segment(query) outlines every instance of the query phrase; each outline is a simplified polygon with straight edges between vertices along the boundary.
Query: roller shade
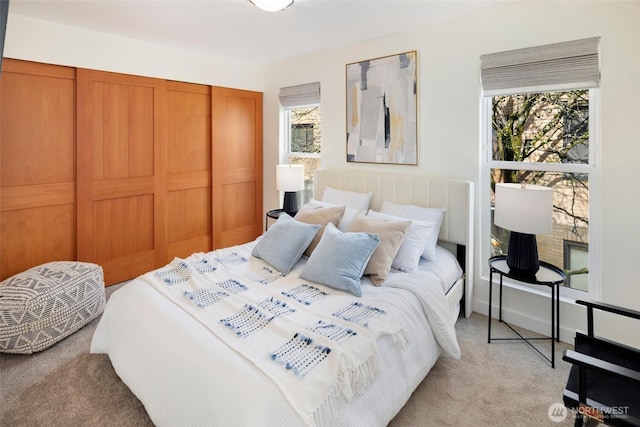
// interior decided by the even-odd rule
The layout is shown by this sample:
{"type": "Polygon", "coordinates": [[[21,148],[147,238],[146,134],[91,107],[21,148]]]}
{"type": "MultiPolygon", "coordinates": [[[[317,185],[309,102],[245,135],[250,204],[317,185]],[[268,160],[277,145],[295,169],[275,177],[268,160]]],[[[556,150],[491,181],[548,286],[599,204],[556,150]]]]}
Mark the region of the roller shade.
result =
{"type": "Polygon", "coordinates": [[[599,46],[600,36],[585,39],[551,44],[483,55],[480,57],[481,65],[481,79],[483,91],[488,94],[508,91],[514,89],[532,89],[541,88],[545,90],[556,89],[566,89],[598,87],[600,79],[599,58],[599,46]]]}
{"type": "Polygon", "coordinates": [[[281,107],[288,108],[301,107],[320,104],[320,82],[306,84],[281,88],[279,96],[281,107]]]}

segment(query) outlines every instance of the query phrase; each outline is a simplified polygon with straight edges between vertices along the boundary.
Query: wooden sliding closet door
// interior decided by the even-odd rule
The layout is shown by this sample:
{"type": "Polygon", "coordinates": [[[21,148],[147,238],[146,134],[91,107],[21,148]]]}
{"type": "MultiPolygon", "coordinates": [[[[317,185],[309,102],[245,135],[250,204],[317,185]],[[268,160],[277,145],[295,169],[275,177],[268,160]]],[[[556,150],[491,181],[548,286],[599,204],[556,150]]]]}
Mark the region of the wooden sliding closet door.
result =
{"type": "Polygon", "coordinates": [[[214,248],[226,247],[251,241],[262,233],[263,222],[262,183],[262,93],[228,88],[213,87],[212,97],[213,167],[213,224],[214,248]]]}
{"type": "Polygon", "coordinates": [[[167,232],[169,258],[178,257],[184,258],[195,252],[207,252],[212,249],[211,190],[211,90],[210,86],[168,81],[167,86],[167,232]]]}
{"type": "Polygon", "coordinates": [[[0,81],[0,280],[42,263],[57,260],[75,260],[75,255],[75,128],[75,70],[71,68],[4,58],[2,74],[0,81]]]}
{"type": "Polygon", "coordinates": [[[94,262],[103,266],[106,284],[111,284],[134,277],[165,264],[167,256],[166,221],[166,93],[164,80],[89,70],[77,69],[77,254],[79,260],[94,262]]]}

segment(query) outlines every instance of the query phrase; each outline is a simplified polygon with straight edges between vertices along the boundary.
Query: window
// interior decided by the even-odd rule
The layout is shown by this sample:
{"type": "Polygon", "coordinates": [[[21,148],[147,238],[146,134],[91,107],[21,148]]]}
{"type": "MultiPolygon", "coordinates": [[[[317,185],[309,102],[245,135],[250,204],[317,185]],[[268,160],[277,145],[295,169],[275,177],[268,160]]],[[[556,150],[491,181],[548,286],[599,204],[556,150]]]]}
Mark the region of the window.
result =
{"type": "Polygon", "coordinates": [[[298,195],[298,205],[300,206],[310,200],[313,194],[313,181],[314,171],[321,166],[321,126],[320,89],[319,82],[305,85],[282,88],[280,95],[282,122],[283,147],[280,158],[281,163],[301,164],[305,166],[305,190],[298,195]]]}
{"type": "Polygon", "coordinates": [[[299,206],[309,201],[313,195],[313,181],[314,171],[320,167],[321,159],[321,136],[320,129],[321,117],[320,106],[314,106],[312,107],[294,108],[284,110],[285,134],[286,145],[285,162],[293,164],[302,164],[305,168],[305,190],[299,194],[298,202],[299,206]]]}
{"type": "Polygon", "coordinates": [[[564,243],[563,270],[570,272],[567,277],[567,284],[570,288],[577,289],[584,291],[588,291],[588,244],[565,240],[564,243]]]}
{"type": "Polygon", "coordinates": [[[537,236],[539,258],[564,269],[568,278],[565,293],[595,291],[589,280],[595,257],[590,254],[590,240],[596,236],[590,232],[590,201],[594,194],[593,182],[596,171],[594,159],[597,88],[599,77],[597,55],[599,39],[594,38],[482,56],[481,67],[484,96],[483,114],[486,155],[483,169],[487,187],[485,204],[490,220],[490,233],[484,234],[486,254],[491,256],[505,253],[508,245],[509,231],[496,226],[492,221],[495,183],[526,183],[550,187],[554,189],[553,210],[553,233],[537,236]],[[570,61],[580,57],[580,64],[589,63],[586,71],[570,61]],[[563,75],[563,81],[556,80],[559,74],[563,75]],[[556,65],[559,69],[550,71],[556,65]]]}
{"type": "MultiPolygon", "coordinates": [[[[314,123],[294,123],[299,118],[293,118],[291,126],[291,131],[290,152],[297,153],[311,153],[319,151],[319,148],[314,147],[314,126],[316,129],[319,127],[314,125],[314,123]]],[[[309,111],[294,110],[297,116],[305,116],[311,114],[317,110],[316,106],[309,111]]]]}

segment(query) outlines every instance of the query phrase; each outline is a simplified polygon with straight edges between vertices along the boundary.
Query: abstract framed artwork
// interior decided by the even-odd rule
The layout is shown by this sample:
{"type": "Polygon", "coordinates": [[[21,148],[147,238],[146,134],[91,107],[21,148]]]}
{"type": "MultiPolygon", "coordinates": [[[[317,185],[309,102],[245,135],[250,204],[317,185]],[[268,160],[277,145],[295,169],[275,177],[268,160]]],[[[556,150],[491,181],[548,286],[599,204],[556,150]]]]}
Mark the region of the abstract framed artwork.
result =
{"type": "Polygon", "coordinates": [[[407,52],[354,63],[346,65],[347,162],[417,165],[417,51],[407,52]]]}

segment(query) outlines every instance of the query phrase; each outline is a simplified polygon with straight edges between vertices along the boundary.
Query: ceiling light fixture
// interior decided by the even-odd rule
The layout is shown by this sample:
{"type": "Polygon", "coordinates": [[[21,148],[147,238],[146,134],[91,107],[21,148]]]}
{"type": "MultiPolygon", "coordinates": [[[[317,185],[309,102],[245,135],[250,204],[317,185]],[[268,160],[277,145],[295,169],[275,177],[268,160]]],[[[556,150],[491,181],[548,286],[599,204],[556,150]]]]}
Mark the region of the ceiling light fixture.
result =
{"type": "Polygon", "coordinates": [[[293,4],[295,0],[247,0],[251,3],[263,10],[271,12],[280,11],[285,9],[293,4]]]}

